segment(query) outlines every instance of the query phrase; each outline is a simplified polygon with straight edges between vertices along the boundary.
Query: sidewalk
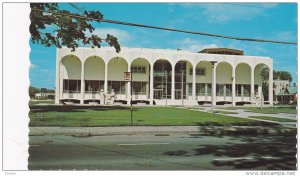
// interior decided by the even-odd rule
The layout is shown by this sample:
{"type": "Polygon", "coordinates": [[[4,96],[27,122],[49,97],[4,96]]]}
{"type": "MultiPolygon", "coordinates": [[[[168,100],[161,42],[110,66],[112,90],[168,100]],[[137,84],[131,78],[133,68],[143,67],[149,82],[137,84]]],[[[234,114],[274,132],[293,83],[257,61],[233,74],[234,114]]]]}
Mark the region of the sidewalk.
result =
{"type": "Polygon", "coordinates": [[[182,134],[195,133],[199,132],[199,127],[197,126],[122,126],[118,127],[29,127],[30,131],[30,135],[86,135],[90,134],[95,135],[120,135],[125,134],[129,135],[134,134],[157,134],[170,133],[175,134],[177,133],[182,134]]]}
{"type": "MultiPolygon", "coordinates": [[[[243,109],[238,109],[234,110],[230,109],[230,110],[222,108],[215,107],[215,111],[219,111],[234,112],[231,114],[227,114],[219,113],[222,115],[234,117],[245,118],[258,121],[261,121],[275,123],[285,126],[294,127],[296,127],[297,121],[295,122],[281,122],[268,120],[262,119],[251,118],[250,116],[265,116],[278,118],[294,120],[297,120],[297,114],[280,113],[276,114],[265,114],[252,112],[248,112],[243,109]],[[237,114],[234,114],[235,113],[237,114]]],[[[199,108],[196,107],[188,110],[191,110],[205,112],[211,112],[211,107],[203,107],[199,108]]],[[[183,107],[179,107],[177,108],[181,108],[183,107]]],[[[184,107],[185,109],[188,107],[184,107]]]]}
{"type": "Polygon", "coordinates": [[[148,134],[160,136],[169,135],[173,135],[177,134],[194,136],[203,135],[254,135],[267,134],[274,135],[279,134],[283,135],[296,134],[297,129],[293,128],[286,128],[278,126],[272,127],[250,126],[126,126],[122,127],[30,127],[30,136],[51,135],[63,135],[83,137],[93,136],[110,135],[141,135],[148,134]]]}

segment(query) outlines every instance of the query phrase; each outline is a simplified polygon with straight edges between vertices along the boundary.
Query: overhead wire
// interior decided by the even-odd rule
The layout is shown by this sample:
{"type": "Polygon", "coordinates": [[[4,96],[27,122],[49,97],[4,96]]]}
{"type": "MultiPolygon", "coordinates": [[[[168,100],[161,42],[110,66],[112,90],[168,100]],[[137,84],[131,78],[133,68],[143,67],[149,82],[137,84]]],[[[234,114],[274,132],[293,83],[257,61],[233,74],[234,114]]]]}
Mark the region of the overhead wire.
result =
{"type": "Polygon", "coordinates": [[[116,24],[122,25],[139,27],[155,29],[169,31],[184,33],[199,35],[214,37],[229,39],[235,40],[246,41],[258,42],[271,43],[284,44],[297,45],[297,42],[291,42],[274,40],[258,39],[254,38],[250,38],[240,37],[230,36],[218,34],[214,34],[202,32],[198,32],[171,28],[162,27],[149,25],[133,23],[128,22],[120,21],[105,19],[101,19],[93,18],[85,16],[77,15],[73,14],[69,14],[60,12],[55,12],[44,10],[34,8],[30,8],[33,10],[40,11],[47,13],[58,15],[66,16],[66,15],[73,18],[77,18],[86,20],[90,20],[94,21],[101,22],[116,24]]]}

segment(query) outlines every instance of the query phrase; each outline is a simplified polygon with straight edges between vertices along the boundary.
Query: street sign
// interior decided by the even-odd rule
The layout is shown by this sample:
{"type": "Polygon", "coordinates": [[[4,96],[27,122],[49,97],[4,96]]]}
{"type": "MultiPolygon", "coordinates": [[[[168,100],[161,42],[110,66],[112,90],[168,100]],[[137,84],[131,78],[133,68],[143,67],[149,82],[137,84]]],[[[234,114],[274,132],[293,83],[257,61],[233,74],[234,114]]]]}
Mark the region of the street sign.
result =
{"type": "Polygon", "coordinates": [[[130,72],[124,72],[124,80],[126,81],[130,81],[130,110],[131,114],[130,112],[131,116],[131,126],[133,123],[133,117],[132,110],[133,112],[132,101],[132,73],[130,72]]]}
{"type": "Polygon", "coordinates": [[[131,72],[124,72],[124,80],[127,81],[131,81],[131,72]]]}

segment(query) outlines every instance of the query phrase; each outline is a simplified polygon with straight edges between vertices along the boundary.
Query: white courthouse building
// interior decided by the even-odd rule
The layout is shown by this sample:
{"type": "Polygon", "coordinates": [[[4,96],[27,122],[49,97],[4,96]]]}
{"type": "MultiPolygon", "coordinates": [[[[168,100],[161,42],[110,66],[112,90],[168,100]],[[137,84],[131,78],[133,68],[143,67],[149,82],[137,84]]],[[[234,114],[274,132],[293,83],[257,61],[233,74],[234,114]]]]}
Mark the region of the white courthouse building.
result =
{"type": "Polygon", "coordinates": [[[268,57],[250,56],[244,56],[243,51],[223,48],[211,49],[206,49],[196,53],[179,50],[151,49],[141,48],[121,48],[121,53],[116,53],[114,48],[110,47],[94,48],[78,48],[73,52],[69,49],[64,47],[57,50],[56,61],[56,80],[55,103],[59,104],[67,102],[71,102],[81,104],[88,104],[91,102],[99,104],[106,104],[106,97],[113,94],[114,99],[114,103],[120,103],[129,104],[131,98],[130,94],[132,89],[132,97],[133,103],[144,103],[152,105],[194,105],[206,103],[211,103],[213,91],[214,104],[229,104],[233,105],[248,104],[256,105],[261,97],[261,72],[264,67],[269,67],[269,99],[264,99],[265,103],[273,105],[273,63],[272,59],[268,57]],[[132,84],[124,80],[124,72],[132,72],[132,84]],[[212,68],[212,61],[216,62],[212,68]]]}

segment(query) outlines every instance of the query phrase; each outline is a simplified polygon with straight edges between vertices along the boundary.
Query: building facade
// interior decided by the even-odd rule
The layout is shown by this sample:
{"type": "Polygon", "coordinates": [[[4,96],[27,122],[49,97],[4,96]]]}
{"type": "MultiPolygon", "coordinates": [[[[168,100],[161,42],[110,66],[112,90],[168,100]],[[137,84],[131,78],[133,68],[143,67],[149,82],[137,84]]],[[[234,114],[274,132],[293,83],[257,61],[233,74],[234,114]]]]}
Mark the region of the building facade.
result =
{"type": "Polygon", "coordinates": [[[274,92],[275,96],[282,92],[288,87],[289,87],[290,83],[290,81],[288,80],[282,80],[276,79],[278,80],[273,80],[273,84],[274,92]]]}
{"type": "MultiPolygon", "coordinates": [[[[261,96],[261,72],[264,67],[268,67],[270,78],[273,78],[273,64],[272,59],[268,57],[248,56],[241,55],[244,53],[233,55],[228,54],[195,53],[178,50],[148,49],[144,48],[122,48],[121,53],[116,53],[114,48],[108,47],[96,48],[98,49],[84,48],[79,48],[74,52],[67,48],[57,49],[56,68],[56,88],[55,103],[73,102],[83,104],[94,102],[101,104],[105,104],[105,96],[113,93],[115,103],[130,103],[132,89],[132,97],[133,103],[143,103],[159,105],[195,105],[205,103],[210,103],[213,97],[214,104],[230,104],[234,105],[243,104],[255,104],[261,96]],[[124,72],[132,72],[132,84],[124,80],[124,72]],[[216,62],[213,68],[211,62],[216,62]],[[212,96],[212,92],[216,92],[212,96]]],[[[273,86],[269,86],[269,100],[265,100],[266,103],[273,104],[273,86]]],[[[269,78],[269,85],[273,85],[273,80],[269,78]]]]}
{"type": "Polygon", "coordinates": [[[298,91],[297,85],[296,83],[292,84],[291,84],[289,80],[274,80],[274,84],[273,82],[274,87],[274,91],[275,101],[274,103],[279,104],[297,104],[297,89],[298,91]]]}

